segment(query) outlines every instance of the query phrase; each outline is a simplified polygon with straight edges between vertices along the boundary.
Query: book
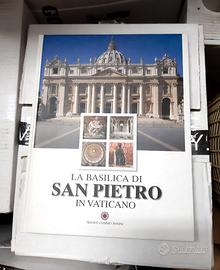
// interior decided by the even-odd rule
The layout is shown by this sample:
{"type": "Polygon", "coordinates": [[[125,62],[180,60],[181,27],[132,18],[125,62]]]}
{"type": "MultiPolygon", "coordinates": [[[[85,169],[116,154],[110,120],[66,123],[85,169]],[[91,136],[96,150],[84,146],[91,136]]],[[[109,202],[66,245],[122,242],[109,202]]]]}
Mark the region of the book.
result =
{"type": "Polygon", "coordinates": [[[24,75],[32,81],[32,88],[36,90],[33,102],[31,133],[25,182],[14,239],[14,249],[16,254],[46,256],[110,263],[114,262],[157,265],[154,258],[163,256],[163,251],[157,253],[156,249],[169,246],[167,255],[171,256],[169,241],[175,246],[196,244],[195,234],[199,225],[193,221],[198,217],[194,212],[195,193],[199,196],[201,189],[195,189],[195,183],[192,177],[192,158],[190,136],[191,131],[190,118],[190,94],[189,87],[188,36],[184,25],[178,29],[163,25],[153,26],[139,25],[129,25],[93,26],[81,25],[72,27],[33,26],[30,31],[28,49],[35,57],[26,61],[36,72],[34,77],[30,71],[24,75]],[[146,250],[153,245],[155,249],[153,258],[137,257],[134,253],[134,245],[140,250],[146,250]],[[118,256],[113,249],[116,244],[120,249],[118,256]],[[63,244],[68,242],[71,249],[69,253],[63,244]],[[127,256],[123,250],[124,245],[128,247],[127,256]],[[91,252],[92,245],[97,248],[91,252]],[[104,251],[104,243],[108,243],[104,251]]]}

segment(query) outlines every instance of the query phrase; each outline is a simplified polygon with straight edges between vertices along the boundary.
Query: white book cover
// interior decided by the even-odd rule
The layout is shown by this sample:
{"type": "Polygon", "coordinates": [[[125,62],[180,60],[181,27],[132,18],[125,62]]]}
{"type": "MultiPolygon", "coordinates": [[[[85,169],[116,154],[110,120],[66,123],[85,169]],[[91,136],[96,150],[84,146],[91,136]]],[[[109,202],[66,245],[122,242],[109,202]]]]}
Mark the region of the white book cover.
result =
{"type": "Polygon", "coordinates": [[[32,125],[32,131],[29,150],[24,209],[22,215],[21,231],[33,233],[121,238],[194,241],[194,227],[190,122],[188,46],[187,33],[180,32],[169,34],[158,26],[155,32],[146,26],[145,30],[139,31],[137,26],[121,30],[118,24],[118,31],[113,32],[103,26],[75,26],[67,33],[39,36],[39,44],[35,62],[38,72],[33,88],[36,89],[35,114],[32,125]]]}

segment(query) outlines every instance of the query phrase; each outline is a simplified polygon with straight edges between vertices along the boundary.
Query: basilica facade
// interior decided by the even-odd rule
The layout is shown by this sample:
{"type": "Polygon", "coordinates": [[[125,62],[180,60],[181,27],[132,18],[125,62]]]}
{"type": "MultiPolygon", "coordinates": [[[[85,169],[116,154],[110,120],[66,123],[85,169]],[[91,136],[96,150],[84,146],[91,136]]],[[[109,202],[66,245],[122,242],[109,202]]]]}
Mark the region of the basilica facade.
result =
{"type": "Polygon", "coordinates": [[[94,59],[90,58],[87,64],[81,63],[79,57],[75,64],[69,64],[67,60],[61,61],[58,57],[54,57],[51,61],[47,60],[44,69],[44,74],[40,99],[44,118],[61,117],[73,117],[82,113],[134,113],[141,117],[156,118],[161,118],[179,121],[179,119],[183,119],[183,83],[182,79],[177,73],[177,62],[166,54],[160,59],[155,58],[153,63],[145,64],[141,58],[139,63],[132,63],[132,59],[128,58],[118,51],[114,40],[111,40],[106,50],[98,58],[94,59]]]}

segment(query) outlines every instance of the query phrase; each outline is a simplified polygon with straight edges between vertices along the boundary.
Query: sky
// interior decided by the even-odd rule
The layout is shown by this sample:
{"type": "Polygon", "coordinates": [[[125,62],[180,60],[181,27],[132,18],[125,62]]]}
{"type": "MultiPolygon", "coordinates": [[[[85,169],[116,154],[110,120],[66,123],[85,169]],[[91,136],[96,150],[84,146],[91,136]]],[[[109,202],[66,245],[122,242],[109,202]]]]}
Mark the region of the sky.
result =
{"type": "Polygon", "coordinates": [[[98,58],[103,52],[107,50],[108,45],[112,38],[114,39],[116,45],[116,49],[122,53],[127,59],[130,58],[132,63],[140,63],[140,58],[142,58],[145,64],[149,64],[154,63],[154,58],[161,59],[165,53],[171,57],[176,59],[177,63],[177,72],[181,77],[183,73],[182,62],[182,38],[181,34],[140,34],[136,35],[132,34],[120,35],[44,35],[42,57],[40,89],[42,84],[43,70],[45,65],[46,59],[51,60],[57,55],[63,61],[66,57],[68,64],[75,64],[78,58],[80,58],[80,64],[89,63],[89,58],[98,58]]]}

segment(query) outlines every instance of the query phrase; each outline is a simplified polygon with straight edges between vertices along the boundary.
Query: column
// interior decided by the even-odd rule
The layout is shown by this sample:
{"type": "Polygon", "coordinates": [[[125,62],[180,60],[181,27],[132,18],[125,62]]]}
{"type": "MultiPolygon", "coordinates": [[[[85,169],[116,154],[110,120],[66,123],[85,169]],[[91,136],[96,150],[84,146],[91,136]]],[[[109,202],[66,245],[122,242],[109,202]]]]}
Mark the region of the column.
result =
{"type": "Polygon", "coordinates": [[[58,97],[59,103],[58,105],[57,116],[64,116],[64,108],[65,102],[64,104],[65,98],[65,83],[60,83],[58,91],[58,97]]]}
{"type": "Polygon", "coordinates": [[[139,115],[142,115],[143,113],[143,86],[141,83],[139,86],[139,115]]]}
{"type": "Polygon", "coordinates": [[[43,82],[42,97],[42,103],[46,106],[47,105],[48,95],[48,82],[43,82]]]}
{"type": "Polygon", "coordinates": [[[153,117],[155,118],[159,118],[159,91],[158,84],[153,84],[152,87],[153,103],[153,117]]]}
{"type": "Polygon", "coordinates": [[[130,92],[131,92],[130,87],[130,85],[128,85],[127,90],[127,113],[130,113],[131,103],[130,105],[131,101],[131,97],[130,92]]]}
{"type": "Polygon", "coordinates": [[[175,119],[174,116],[174,102],[172,101],[170,101],[170,119],[175,119]]]}
{"type": "Polygon", "coordinates": [[[94,113],[95,113],[96,105],[95,107],[96,103],[96,99],[95,101],[96,97],[95,92],[95,84],[92,85],[92,90],[91,105],[91,112],[94,113]]]}
{"type": "Polygon", "coordinates": [[[122,84],[121,100],[121,113],[125,113],[126,111],[126,105],[125,107],[126,103],[126,89],[125,84],[122,84]]]}
{"type": "Polygon", "coordinates": [[[87,91],[87,105],[86,112],[89,113],[91,112],[91,86],[92,85],[88,84],[87,91]]]}
{"type": "Polygon", "coordinates": [[[100,93],[100,113],[104,113],[104,84],[101,84],[100,93]]]}
{"type": "Polygon", "coordinates": [[[115,83],[113,86],[113,113],[117,113],[117,87],[115,83]]]}
{"type": "Polygon", "coordinates": [[[75,84],[74,89],[74,104],[73,113],[75,114],[79,113],[78,112],[79,103],[78,105],[79,96],[79,85],[77,84],[75,84]]]}
{"type": "Polygon", "coordinates": [[[172,87],[171,89],[173,104],[172,112],[173,114],[171,117],[170,115],[171,119],[177,120],[178,116],[178,104],[177,89],[177,82],[174,82],[171,87],[172,87]]]}

